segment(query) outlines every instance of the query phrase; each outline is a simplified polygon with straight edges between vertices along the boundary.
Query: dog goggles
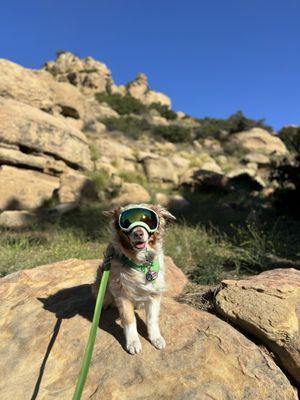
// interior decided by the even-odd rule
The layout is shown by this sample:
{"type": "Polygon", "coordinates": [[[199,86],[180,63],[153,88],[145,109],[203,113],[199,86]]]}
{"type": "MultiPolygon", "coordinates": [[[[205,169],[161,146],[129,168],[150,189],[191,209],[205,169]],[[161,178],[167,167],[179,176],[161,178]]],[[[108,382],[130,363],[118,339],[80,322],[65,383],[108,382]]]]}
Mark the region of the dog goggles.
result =
{"type": "Polygon", "coordinates": [[[120,214],[119,219],[119,226],[123,231],[128,232],[137,226],[141,226],[145,228],[149,233],[154,233],[158,229],[159,223],[159,218],[157,214],[153,210],[146,208],[137,207],[135,208],[131,208],[124,211],[120,214]]]}

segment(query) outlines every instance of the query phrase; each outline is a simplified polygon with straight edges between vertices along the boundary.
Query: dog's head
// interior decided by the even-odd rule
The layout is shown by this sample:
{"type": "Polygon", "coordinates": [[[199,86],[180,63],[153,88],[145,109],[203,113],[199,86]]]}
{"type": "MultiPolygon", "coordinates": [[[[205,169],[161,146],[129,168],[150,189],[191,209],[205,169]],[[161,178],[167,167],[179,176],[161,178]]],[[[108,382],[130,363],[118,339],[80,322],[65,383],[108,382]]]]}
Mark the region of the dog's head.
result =
{"type": "Polygon", "coordinates": [[[161,246],[162,238],[165,226],[167,220],[175,220],[176,218],[164,208],[159,205],[137,204],[130,204],[124,207],[119,207],[112,211],[105,211],[104,214],[112,219],[113,243],[121,250],[123,254],[127,254],[134,255],[137,259],[141,259],[146,250],[156,254],[161,246]],[[145,208],[154,211],[158,220],[158,228],[153,233],[145,224],[136,222],[131,230],[125,231],[120,227],[120,215],[126,211],[135,208],[145,208]]]}

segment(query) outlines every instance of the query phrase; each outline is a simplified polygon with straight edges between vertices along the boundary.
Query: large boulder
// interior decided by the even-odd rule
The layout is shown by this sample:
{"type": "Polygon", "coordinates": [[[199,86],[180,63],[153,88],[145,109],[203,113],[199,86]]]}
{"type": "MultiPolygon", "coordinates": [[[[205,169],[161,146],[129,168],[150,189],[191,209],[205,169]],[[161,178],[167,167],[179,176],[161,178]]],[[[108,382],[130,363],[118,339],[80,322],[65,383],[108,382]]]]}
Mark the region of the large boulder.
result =
{"type": "Polygon", "coordinates": [[[112,200],[112,204],[115,205],[125,205],[131,203],[147,203],[150,201],[151,197],[149,193],[144,187],[137,183],[132,183],[124,182],[121,187],[117,196],[112,200]]]}
{"type": "MultiPolygon", "coordinates": [[[[143,312],[137,311],[138,327],[143,348],[141,354],[132,357],[124,349],[124,339],[117,312],[113,309],[103,312],[88,377],[82,399],[128,399],[135,400],[143,398],[167,400],[199,399],[204,400],[214,399],[283,400],[297,400],[297,394],[286,377],[269,356],[258,347],[229,325],[215,316],[165,298],[161,310],[161,329],[167,343],[166,349],[158,352],[147,340],[143,312]]],[[[27,398],[50,399],[72,399],[90,329],[94,303],[89,289],[99,262],[92,261],[69,260],[15,273],[0,279],[0,339],[1,377],[0,386],[1,398],[20,400],[27,398]]]]}
{"type": "Polygon", "coordinates": [[[84,111],[83,106],[84,100],[79,90],[72,85],[55,81],[52,75],[45,71],[34,71],[23,67],[10,61],[4,59],[0,59],[0,96],[18,101],[52,113],[58,112],[65,116],[68,116],[77,119],[83,116],[84,111]]]}
{"type": "Polygon", "coordinates": [[[0,97],[0,142],[21,146],[29,153],[33,151],[43,152],[54,156],[65,161],[72,166],[88,169],[92,169],[89,146],[85,135],[80,131],[66,124],[62,121],[40,110],[13,100],[4,99],[0,97]]]}
{"type": "Polygon", "coordinates": [[[165,105],[171,109],[171,101],[169,97],[162,93],[156,92],[149,89],[148,80],[147,76],[141,72],[134,80],[127,85],[127,91],[131,96],[136,98],[146,105],[149,105],[153,103],[160,103],[161,105],[165,105]]]}
{"type": "Polygon", "coordinates": [[[238,281],[234,280],[226,280],[222,282],[222,288],[218,293],[215,300],[218,312],[263,342],[276,354],[283,366],[298,383],[300,383],[300,336],[299,332],[300,310],[300,271],[293,269],[276,269],[261,273],[261,274],[238,281]]]}
{"type": "Polygon", "coordinates": [[[34,171],[7,166],[2,166],[0,169],[0,210],[35,209],[42,206],[47,201],[51,199],[55,190],[59,188],[59,179],[55,177],[34,171]]]}
{"type": "Polygon", "coordinates": [[[58,197],[61,203],[78,202],[83,199],[97,200],[97,194],[95,186],[91,179],[81,174],[73,172],[68,172],[70,173],[65,173],[60,176],[60,187],[58,193],[58,197]]]}
{"type": "Polygon", "coordinates": [[[278,156],[287,155],[288,151],[285,145],[277,135],[272,134],[265,130],[261,128],[253,128],[247,131],[240,132],[230,136],[230,141],[235,144],[250,152],[260,152],[264,154],[271,155],[280,155],[278,156]]]}
{"type": "Polygon", "coordinates": [[[102,92],[106,91],[108,85],[112,83],[112,80],[110,71],[105,64],[95,60],[91,57],[89,57],[82,59],[69,52],[59,52],[55,61],[51,61],[45,64],[44,69],[52,74],[58,81],[71,83],[72,85],[76,86],[85,93],[94,92],[102,92]]]}
{"type": "Polygon", "coordinates": [[[38,108],[47,109],[51,108],[53,104],[53,100],[47,82],[40,80],[35,72],[25,68],[5,59],[0,59],[0,96],[17,100],[38,108]]]}
{"type": "Polygon", "coordinates": [[[173,164],[168,158],[157,156],[152,155],[143,159],[143,164],[147,178],[151,181],[164,182],[168,182],[178,184],[178,175],[173,164]]]}

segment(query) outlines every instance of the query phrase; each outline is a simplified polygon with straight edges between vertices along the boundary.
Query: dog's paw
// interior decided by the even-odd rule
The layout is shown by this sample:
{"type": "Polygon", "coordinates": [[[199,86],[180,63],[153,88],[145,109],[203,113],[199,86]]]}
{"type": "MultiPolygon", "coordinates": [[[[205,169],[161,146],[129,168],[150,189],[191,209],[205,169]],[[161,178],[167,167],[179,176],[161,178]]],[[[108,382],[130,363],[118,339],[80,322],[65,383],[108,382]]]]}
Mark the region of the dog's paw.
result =
{"type": "Polygon", "coordinates": [[[160,350],[165,348],[166,347],[166,343],[164,338],[161,336],[159,336],[155,338],[150,338],[151,343],[155,346],[153,347],[155,347],[160,350]]]}
{"type": "Polygon", "coordinates": [[[129,353],[133,355],[136,354],[140,353],[142,349],[142,347],[139,339],[135,339],[137,340],[132,340],[127,343],[126,348],[129,353]]]}

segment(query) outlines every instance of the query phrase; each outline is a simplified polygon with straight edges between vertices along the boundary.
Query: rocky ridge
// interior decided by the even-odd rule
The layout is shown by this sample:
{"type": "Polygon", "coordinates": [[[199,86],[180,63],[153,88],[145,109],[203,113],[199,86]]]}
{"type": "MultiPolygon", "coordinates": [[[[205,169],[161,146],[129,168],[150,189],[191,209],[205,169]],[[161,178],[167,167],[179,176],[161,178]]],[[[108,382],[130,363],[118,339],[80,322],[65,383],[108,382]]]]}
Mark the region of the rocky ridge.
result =
{"type": "MultiPolygon", "coordinates": [[[[181,207],[188,205],[187,199],[178,200],[181,189],[192,191],[206,190],[207,186],[216,187],[229,191],[237,187],[237,182],[246,182],[251,191],[270,194],[274,188],[269,178],[271,159],[287,156],[288,152],[280,138],[260,127],[253,127],[245,132],[232,133],[220,131],[220,138],[206,136],[202,137],[203,122],[171,109],[171,100],[165,95],[150,89],[146,74],[139,74],[136,79],[126,85],[116,85],[110,71],[106,65],[89,57],[82,59],[69,52],[60,52],[56,60],[46,63],[41,70],[29,70],[7,60],[0,60],[0,187],[16,180],[19,185],[8,185],[0,199],[0,209],[4,214],[7,210],[14,211],[15,220],[18,210],[40,211],[48,204],[78,203],[86,198],[106,200],[115,204],[125,204],[128,200],[127,193],[131,194],[131,201],[161,201],[181,207]],[[210,178],[199,179],[203,174],[210,178]]],[[[0,221],[6,221],[10,214],[3,215],[0,221]]]]}

